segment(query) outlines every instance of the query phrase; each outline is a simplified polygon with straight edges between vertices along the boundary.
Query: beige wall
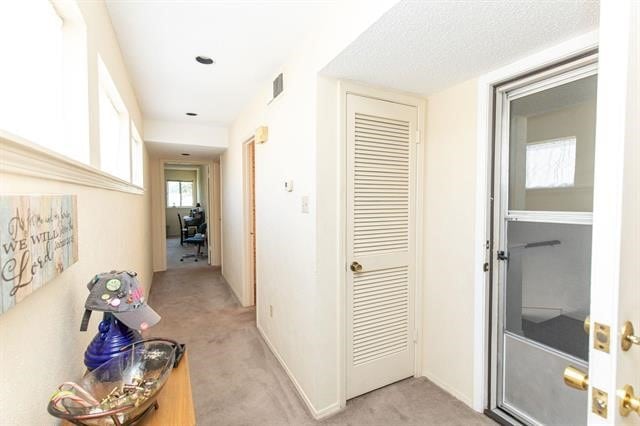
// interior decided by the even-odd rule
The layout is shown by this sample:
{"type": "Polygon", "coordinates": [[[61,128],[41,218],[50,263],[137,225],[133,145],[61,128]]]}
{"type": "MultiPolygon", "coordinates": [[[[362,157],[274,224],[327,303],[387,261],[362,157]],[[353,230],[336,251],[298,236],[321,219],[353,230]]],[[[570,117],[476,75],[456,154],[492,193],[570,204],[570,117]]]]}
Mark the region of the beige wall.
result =
{"type": "Polygon", "coordinates": [[[319,272],[319,259],[327,254],[333,259],[329,268],[334,272],[340,262],[329,241],[316,239],[319,232],[332,232],[321,228],[322,224],[335,223],[337,211],[336,179],[337,132],[332,137],[320,132],[329,121],[335,130],[335,103],[329,105],[330,110],[323,110],[326,100],[336,95],[336,82],[320,81],[318,74],[323,67],[394,4],[396,0],[373,2],[351,0],[337,3],[323,27],[314,32],[279,70],[284,73],[284,92],[270,104],[271,81],[265,82],[252,101],[234,121],[229,131],[229,147],[221,157],[221,173],[223,274],[242,303],[249,304],[248,277],[245,268],[246,256],[243,184],[243,143],[252,136],[257,126],[269,126],[269,139],[265,144],[256,146],[256,195],[257,323],[294,382],[305,402],[315,416],[324,416],[340,409],[340,387],[342,379],[339,364],[341,346],[337,302],[340,289],[333,273],[319,272]],[[301,213],[301,199],[304,195],[309,197],[309,214],[301,213]],[[294,192],[285,192],[283,186],[286,179],[293,179],[294,192]],[[326,150],[329,161],[319,162],[318,149],[326,150]],[[317,200],[322,196],[329,203],[320,207],[317,200]],[[269,306],[273,306],[273,316],[269,315],[269,306]],[[329,145],[320,148],[325,139],[329,145]]]}
{"type": "Polygon", "coordinates": [[[471,406],[473,396],[473,380],[474,244],[476,153],[476,101],[477,83],[475,79],[447,89],[427,98],[425,185],[424,190],[424,234],[423,347],[423,374],[455,396],[471,406]]]}
{"type": "MultiPolygon", "coordinates": [[[[89,332],[81,333],[79,329],[87,293],[86,284],[95,273],[113,269],[136,270],[142,283],[148,292],[152,279],[149,220],[150,212],[149,190],[139,195],[41,179],[1,173],[0,178],[0,194],[77,194],[79,261],[58,277],[0,316],[0,423],[10,425],[33,425],[52,424],[55,420],[46,413],[46,403],[58,384],[64,381],[77,379],[84,371],[83,352],[96,330],[101,315],[92,315],[89,332]]],[[[82,2],[81,9],[88,27],[89,63],[91,143],[97,143],[97,80],[96,53],[100,52],[124,100],[133,120],[140,125],[140,114],[110,23],[109,17],[102,2],[82,2]]],[[[145,154],[145,187],[149,186],[148,162],[145,154]]]]}

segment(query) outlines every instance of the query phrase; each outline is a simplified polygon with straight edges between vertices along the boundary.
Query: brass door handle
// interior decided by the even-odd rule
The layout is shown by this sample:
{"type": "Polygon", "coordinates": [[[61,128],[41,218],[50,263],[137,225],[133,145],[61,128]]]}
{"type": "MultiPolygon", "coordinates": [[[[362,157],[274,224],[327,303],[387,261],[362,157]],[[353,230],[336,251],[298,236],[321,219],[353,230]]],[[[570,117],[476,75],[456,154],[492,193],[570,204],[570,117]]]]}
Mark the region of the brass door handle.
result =
{"type": "Polygon", "coordinates": [[[634,394],[634,388],[630,385],[625,385],[624,388],[618,391],[618,395],[620,399],[619,411],[621,416],[625,417],[629,415],[629,413],[634,412],[640,416],[640,396],[634,394]]]}
{"type": "Polygon", "coordinates": [[[350,266],[351,271],[356,272],[361,272],[363,269],[362,265],[357,262],[358,261],[353,261],[350,266]]]}
{"type": "Polygon", "coordinates": [[[634,334],[634,329],[632,324],[630,321],[626,321],[622,327],[621,336],[621,347],[623,351],[628,351],[633,344],[640,345],[640,336],[634,334]]]}
{"type": "Polygon", "coordinates": [[[575,389],[584,391],[588,389],[589,384],[588,375],[587,373],[576,368],[572,366],[567,366],[564,371],[563,378],[566,385],[575,389]]]}

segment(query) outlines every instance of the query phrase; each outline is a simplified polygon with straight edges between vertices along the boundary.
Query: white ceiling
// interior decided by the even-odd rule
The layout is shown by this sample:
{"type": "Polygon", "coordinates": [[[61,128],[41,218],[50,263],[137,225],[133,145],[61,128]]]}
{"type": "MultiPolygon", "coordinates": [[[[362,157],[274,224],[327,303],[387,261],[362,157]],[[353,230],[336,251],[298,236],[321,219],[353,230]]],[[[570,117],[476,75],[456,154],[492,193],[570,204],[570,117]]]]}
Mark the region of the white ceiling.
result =
{"type": "Polygon", "coordinates": [[[229,124],[253,96],[258,88],[274,79],[279,68],[297,46],[305,34],[312,30],[336,0],[253,1],[117,0],[105,0],[129,72],[145,118],[175,122],[229,124]],[[216,61],[215,65],[205,66],[196,62],[194,58],[199,55],[208,56],[216,61]],[[186,117],[185,112],[197,112],[199,117],[186,117]]]}
{"type": "Polygon", "coordinates": [[[145,145],[148,149],[151,156],[155,158],[166,160],[205,161],[215,160],[219,158],[220,154],[224,152],[225,148],[221,147],[214,147],[198,145],[193,145],[159,142],[152,142],[146,141],[145,145]],[[182,153],[186,153],[191,154],[188,156],[182,156],[182,153]]]}
{"type": "Polygon", "coordinates": [[[389,11],[329,64],[324,71],[329,75],[420,94],[430,94],[454,84],[507,64],[524,56],[598,27],[599,1],[488,0],[463,1],[449,0],[403,0],[389,11]]]}

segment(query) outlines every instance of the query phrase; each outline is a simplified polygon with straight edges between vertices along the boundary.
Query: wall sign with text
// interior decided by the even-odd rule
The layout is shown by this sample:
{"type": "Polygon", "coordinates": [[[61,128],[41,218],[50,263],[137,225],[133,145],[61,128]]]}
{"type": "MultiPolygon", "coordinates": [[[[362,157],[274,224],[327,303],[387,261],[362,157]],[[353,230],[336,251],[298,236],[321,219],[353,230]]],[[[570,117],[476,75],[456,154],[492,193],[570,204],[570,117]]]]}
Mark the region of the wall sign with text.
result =
{"type": "Polygon", "coordinates": [[[0,314],[5,312],[33,292],[62,273],[67,268],[78,260],[76,195],[44,195],[42,196],[0,196],[0,314]]]}

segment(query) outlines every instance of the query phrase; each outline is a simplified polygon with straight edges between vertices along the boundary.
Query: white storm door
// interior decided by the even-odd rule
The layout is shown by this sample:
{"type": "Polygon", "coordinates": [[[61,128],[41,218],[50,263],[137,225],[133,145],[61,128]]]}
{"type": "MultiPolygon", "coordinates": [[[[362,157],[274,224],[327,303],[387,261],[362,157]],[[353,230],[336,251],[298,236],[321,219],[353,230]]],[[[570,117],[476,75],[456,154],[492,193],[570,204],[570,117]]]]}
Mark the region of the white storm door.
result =
{"type": "Polygon", "coordinates": [[[415,254],[415,196],[417,107],[349,94],[347,98],[346,136],[347,140],[347,322],[347,399],[414,375],[414,328],[415,254]]]}
{"type": "Polygon", "coordinates": [[[615,2],[602,2],[599,34],[600,42],[599,51],[600,57],[598,91],[593,225],[592,275],[589,389],[585,396],[589,401],[589,425],[640,425],[640,337],[640,284],[640,40],[640,2],[633,0],[620,0],[615,2]],[[596,323],[609,328],[610,333],[596,333],[596,323]],[[594,396],[601,395],[605,394],[600,403],[594,396]],[[598,341],[609,344],[597,346],[598,341]],[[598,406],[607,408],[597,411],[598,406]],[[635,330],[631,334],[629,325],[635,330]]]}

